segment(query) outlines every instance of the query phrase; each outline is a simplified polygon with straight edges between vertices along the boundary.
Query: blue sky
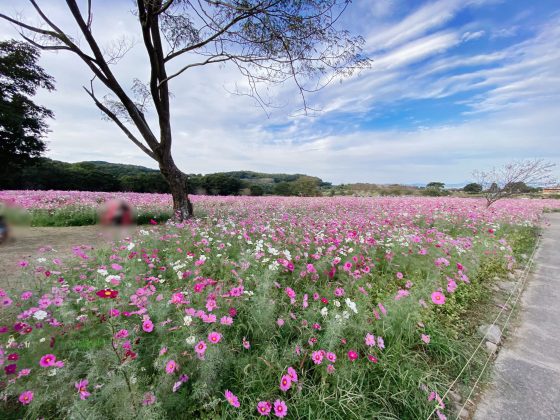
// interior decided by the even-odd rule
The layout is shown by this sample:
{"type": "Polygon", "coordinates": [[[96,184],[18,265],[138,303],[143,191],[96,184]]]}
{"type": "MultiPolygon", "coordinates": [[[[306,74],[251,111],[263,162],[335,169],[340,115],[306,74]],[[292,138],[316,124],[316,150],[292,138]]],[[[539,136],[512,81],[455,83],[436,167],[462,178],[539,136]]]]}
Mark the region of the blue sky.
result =
{"type": "MultiPolygon", "coordinates": [[[[332,182],[420,183],[438,180],[453,184],[469,181],[473,169],[484,169],[516,159],[543,157],[560,164],[560,2],[553,0],[526,1],[467,0],[406,1],[402,0],[354,0],[339,23],[366,40],[365,51],[373,61],[371,68],[309,96],[310,106],[322,110],[308,117],[295,112],[301,105],[293,85],[287,84],[271,90],[272,98],[285,106],[270,109],[268,116],[251,99],[230,94],[234,86],[243,86],[244,80],[232,67],[201,67],[174,80],[171,87],[174,94],[172,106],[175,160],[186,173],[202,173],[242,169],[259,171],[308,173],[332,182]]],[[[57,79],[57,92],[39,94],[38,100],[57,114],[49,138],[49,157],[66,161],[99,160],[157,166],[124,137],[117,128],[100,119],[99,113],[80,88],[88,83],[90,76],[83,64],[70,55],[45,53],[40,62],[57,79]]],[[[137,26],[127,0],[95,3],[94,31],[107,46],[121,35],[138,38],[137,26]]],[[[144,51],[138,45],[115,67],[125,85],[135,77],[145,80],[148,75],[144,51]]],[[[52,2],[43,2],[53,20],[72,30],[66,13],[52,2]]],[[[11,38],[18,34],[8,25],[0,21],[0,38],[11,38]]],[[[25,5],[0,7],[6,13],[18,11],[32,17],[25,5]]]]}

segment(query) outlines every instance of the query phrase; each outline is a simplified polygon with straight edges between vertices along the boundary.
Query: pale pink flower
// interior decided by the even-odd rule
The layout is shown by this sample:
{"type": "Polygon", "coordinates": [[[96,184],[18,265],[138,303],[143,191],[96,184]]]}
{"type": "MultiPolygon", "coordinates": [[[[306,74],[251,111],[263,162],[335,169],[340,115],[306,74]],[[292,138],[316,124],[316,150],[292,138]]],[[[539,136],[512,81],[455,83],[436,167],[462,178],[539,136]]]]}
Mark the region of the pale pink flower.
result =
{"type": "Polygon", "coordinates": [[[429,344],[430,342],[430,336],[428,335],[423,334],[421,335],[421,339],[425,344],[429,344]]]}
{"type": "Polygon", "coordinates": [[[375,346],[376,342],[375,336],[370,333],[367,333],[365,337],[365,344],[370,347],[371,347],[375,346]]]}

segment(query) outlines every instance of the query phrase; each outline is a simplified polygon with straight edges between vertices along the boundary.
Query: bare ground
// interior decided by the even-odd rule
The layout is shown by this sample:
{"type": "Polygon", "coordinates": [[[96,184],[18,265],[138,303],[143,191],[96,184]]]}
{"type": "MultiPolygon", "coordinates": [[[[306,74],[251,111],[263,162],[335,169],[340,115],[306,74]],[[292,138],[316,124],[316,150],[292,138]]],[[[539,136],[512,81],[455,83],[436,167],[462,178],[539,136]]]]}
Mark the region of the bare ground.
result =
{"type": "Polygon", "coordinates": [[[82,226],[78,227],[45,227],[23,228],[16,229],[8,240],[0,246],[0,288],[18,289],[23,286],[19,284],[20,278],[19,273],[21,269],[17,263],[22,259],[28,260],[40,257],[41,250],[51,247],[54,251],[48,255],[52,258],[53,254],[58,258],[62,259],[72,255],[72,246],[89,245],[96,248],[109,242],[101,228],[97,226],[82,226]]]}

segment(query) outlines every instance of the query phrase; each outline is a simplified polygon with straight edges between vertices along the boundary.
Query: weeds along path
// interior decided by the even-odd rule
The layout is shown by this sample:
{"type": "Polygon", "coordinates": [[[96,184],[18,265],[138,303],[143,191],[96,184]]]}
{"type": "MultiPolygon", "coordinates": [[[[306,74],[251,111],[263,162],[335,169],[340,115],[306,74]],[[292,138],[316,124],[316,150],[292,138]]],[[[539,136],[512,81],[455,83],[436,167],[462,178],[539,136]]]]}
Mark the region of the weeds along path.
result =
{"type": "MultiPolygon", "coordinates": [[[[52,247],[57,251],[57,258],[62,259],[71,255],[73,246],[86,245],[97,247],[108,242],[99,226],[80,226],[76,227],[43,227],[21,228],[14,231],[12,237],[5,243],[0,246],[0,288],[19,289],[26,285],[19,284],[19,269],[18,262],[23,259],[39,258],[41,248],[52,247]]],[[[50,258],[54,255],[49,253],[50,258]]]]}
{"type": "Polygon", "coordinates": [[[535,256],[535,267],[523,296],[519,319],[520,325],[513,333],[496,359],[491,385],[479,404],[474,417],[475,420],[499,420],[560,419],[560,325],[558,321],[560,317],[560,213],[553,213],[546,216],[549,226],[545,226],[540,247],[535,256]]]}

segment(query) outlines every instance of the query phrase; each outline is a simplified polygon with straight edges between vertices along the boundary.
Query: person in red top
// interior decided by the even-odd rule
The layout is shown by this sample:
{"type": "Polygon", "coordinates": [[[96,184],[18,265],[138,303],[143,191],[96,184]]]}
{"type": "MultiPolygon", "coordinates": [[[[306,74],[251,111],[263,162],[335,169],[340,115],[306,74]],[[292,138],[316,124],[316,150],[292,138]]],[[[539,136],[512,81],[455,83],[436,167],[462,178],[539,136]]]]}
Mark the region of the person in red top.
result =
{"type": "Polygon", "coordinates": [[[132,209],[125,201],[121,200],[113,200],[108,202],[101,216],[101,224],[108,226],[127,226],[132,224],[133,220],[132,209]]]}

